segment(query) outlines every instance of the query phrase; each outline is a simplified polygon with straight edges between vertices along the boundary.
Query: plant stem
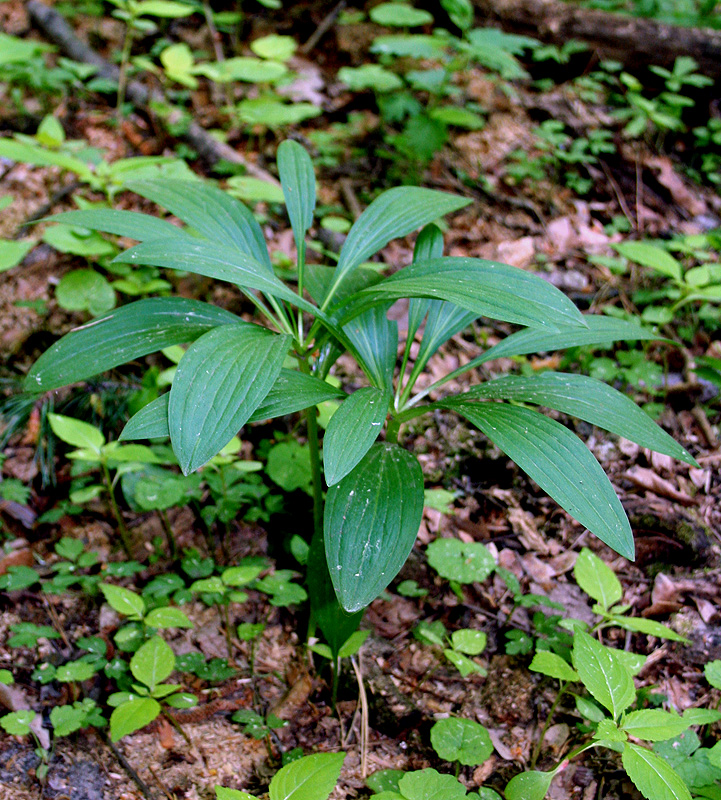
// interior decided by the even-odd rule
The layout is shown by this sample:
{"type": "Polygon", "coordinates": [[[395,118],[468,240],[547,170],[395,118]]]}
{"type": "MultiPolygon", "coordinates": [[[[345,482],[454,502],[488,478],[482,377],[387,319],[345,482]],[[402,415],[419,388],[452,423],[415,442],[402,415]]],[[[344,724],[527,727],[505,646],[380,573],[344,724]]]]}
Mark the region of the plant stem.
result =
{"type": "Polygon", "coordinates": [[[544,738],[550,726],[551,721],[561,699],[565,693],[568,683],[561,683],[558,695],[557,695],[547,716],[543,727],[539,737],[534,747],[530,763],[530,768],[534,770],[539,756],[544,738]]]}
{"type": "Polygon", "coordinates": [[[118,531],[120,535],[123,547],[128,557],[132,558],[132,550],[128,532],[121,515],[115,498],[114,491],[106,461],[102,460],[101,464],[102,468],[105,485],[109,496],[112,510],[118,526],[118,531]]]}
{"type": "Polygon", "coordinates": [[[121,115],[121,111],[125,98],[127,82],[127,74],[129,61],[133,39],[133,27],[134,19],[132,18],[126,22],[125,36],[122,49],[119,75],[118,80],[118,86],[116,110],[116,116],[119,122],[121,115]]]}
{"type": "MultiPolygon", "coordinates": [[[[319,432],[316,407],[312,406],[305,411],[307,426],[307,431],[310,456],[311,475],[313,492],[313,538],[322,540],[323,534],[323,494],[320,458],[319,432]]],[[[303,358],[299,358],[299,364],[302,372],[309,375],[311,371],[307,361],[303,358]]]]}

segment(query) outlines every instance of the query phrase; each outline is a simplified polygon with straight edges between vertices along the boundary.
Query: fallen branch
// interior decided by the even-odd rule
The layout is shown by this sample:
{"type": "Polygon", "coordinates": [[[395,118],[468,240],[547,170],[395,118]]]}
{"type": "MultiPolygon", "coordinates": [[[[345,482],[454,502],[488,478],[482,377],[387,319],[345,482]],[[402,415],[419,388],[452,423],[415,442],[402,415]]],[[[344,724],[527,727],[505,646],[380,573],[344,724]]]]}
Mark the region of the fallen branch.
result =
{"type": "MultiPolygon", "coordinates": [[[[119,77],[119,69],[101,56],[76,36],[73,30],[59,13],[38,0],[27,0],[26,8],[33,22],[68,56],[76,61],[95,65],[101,77],[117,82],[119,77]]],[[[190,123],[183,137],[197,152],[200,157],[211,164],[224,160],[244,167],[248,174],[277,185],[278,181],[270,173],[250,162],[230,146],[213,138],[208,132],[195,122],[190,123]]],[[[126,95],[136,106],[145,107],[151,101],[166,102],[161,92],[148,89],[138,81],[129,81],[126,90],[126,95]]]]}
{"type": "Polygon", "coordinates": [[[630,66],[649,64],[671,66],[678,55],[689,55],[694,57],[703,73],[716,79],[721,78],[721,30],[675,26],[650,19],[629,17],[602,11],[588,9],[558,0],[473,0],[474,5],[490,20],[496,20],[506,29],[530,35],[548,42],[563,43],[572,38],[587,41],[605,58],[615,58],[630,66]]]}

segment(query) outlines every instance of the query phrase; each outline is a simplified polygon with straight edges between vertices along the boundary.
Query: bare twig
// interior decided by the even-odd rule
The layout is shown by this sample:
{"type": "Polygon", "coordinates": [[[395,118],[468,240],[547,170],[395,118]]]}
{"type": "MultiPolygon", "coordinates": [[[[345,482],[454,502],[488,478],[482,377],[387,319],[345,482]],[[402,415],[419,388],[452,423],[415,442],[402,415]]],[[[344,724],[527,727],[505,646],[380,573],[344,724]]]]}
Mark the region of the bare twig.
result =
{"type": "Polygon", "coordinates": [[[300,49],[300,52],[305,55],[312,51],[316,46],[320,40],[328,31],[332,26],[340,13],[347,6],[347,0],[341,0],[323,19],[314,32],[300,49]]]}

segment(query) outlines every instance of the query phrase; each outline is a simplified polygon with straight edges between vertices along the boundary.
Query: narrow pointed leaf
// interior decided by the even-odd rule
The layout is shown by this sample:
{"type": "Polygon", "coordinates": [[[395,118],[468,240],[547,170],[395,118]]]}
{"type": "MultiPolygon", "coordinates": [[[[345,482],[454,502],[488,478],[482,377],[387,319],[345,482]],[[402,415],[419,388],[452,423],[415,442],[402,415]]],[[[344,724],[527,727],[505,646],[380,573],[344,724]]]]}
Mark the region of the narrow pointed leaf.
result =
{"type": "Polygon", "coordinates": [[[391,390],[398,345],[398,323],[387,318],[388,303],[368,310],[359,315],[343,327],[343,331],[354,347],[356,354],[369,378],[381,389],[391,390]]]}
{"type": "Polygon", "coordinates": [[[532,671],[538,672],[544,675],[566,682],[574,682],[579,680],[579,676],[573,668],[560,656],[549,651],[542,651],[538,650],[535,654],[529,668],[532,671]]]}
{"type": "Polygon", "coordinates": [[[617,659],[601,644],[584,631],[575,631],[574,636],[574,645],[572,653],[572,662],[585,687],[598,702],[612,714],[615,721],[635,699],[635,688],[630,670],[617,659]]]}
{"type": "Polygon", "coordinates": [[[154,298],[141,300],[115,310],[72,331],[53,344],[34,364],[25,380],[25,390],[30,391],[47,391],[80,381],[169,346],[192,341],[217,326],[232,323],[247,325],[230,312],[198,301],[182,298],[154,298]]]}
{"type": "Polygon", "coordinates": [[[165,220],[147,214],[123,210],[109,209],[89,209],[70,211],[48,217],[41,221],[48,222],[59,222],[73,226],[78,226],[143,241],[155,238],[166,238],[176,235],[182,237],[189,235],[182,229],[165,220]]]}
{"type": "MultiPolygon", "coordinates": [[[[442,232],[435,224],[429,224],[422,229],[416,240],[413,256],[413,263],[419,263],[429,260],[442,257],[444,244],[442,232]]],[[[407,337],[409,341],[413,339],[428,310],[430,302],[427,298],[411,298],[409,302],[408,319],[408,328],[407,337]]]]}
{"type": "Polygon", "coordinates": [[[419,350],[415,363],[425,365],[443,343],[459,332],[467,328],[478,315],[474,312],[470,312],[451,303],[440,301],[430,301],[428,315],[419,350]]]}
{"type": "Polygon", "coordinates": [[[532,410],[504,404],[457,402],[453,399],[440,402],[441,406],[455,410],[475,425],[502,450],[568,513],[616,551],[632,560],[634,556],[633,537],[627,517],[608,478],[599,464],[584,444],[563,425],[532,410]]]}
{"type": "MultiPolygon", "coordinates": [[[[250,417],[248,422],[255,422],[291,414],[322,402],[341,397],[343,392],[330,384],[317,378],[305,375],[295,370],[282,369],[271,389],[250,417]]],[[[163,438],[169,436],[168,411],[169,393],[166,393],[142,408],[127,422],[118,440],[163,438]]]]}
{"type": "Polygon", "coordinates": [[[341,604],[347,611],[356,611],[370,604],[395,576],[406,560],[415,540],[422,516],[423,502],[423,475],[416,457],[394,444],[376,443],[349,475],[328,490],[324,519],[324,537],[328,567],[333,586],[341,604]]]}
{"type": "Polygon", "coordinates": [[[475,387],[461,397],[485,399],[505,399],[518,402],[532,403],[554,409],[576,417],[635,442],[654,451],[666,454],[696,466],[692,456],[661,428],[629,398],[607,384],[588,376],[548,371],[530,376],[508,375],[475,387]]]}
{"type": "Polygon", "coordinates": [[[396,187],[385,192],[372,202],[353,225],[341,250],[333,285],[333,289],[351,272],[364,261],[383,247],[392,239],[404,236],[422,226],[469,204],[471,199],[459,197],[428,189],[415,187],[396,187]]]}
{"type": "Polygon", "coordinates": [[[637,745],[629,744],[624,749],[622,756],[623,766],[628,775],[644,797],[648,800],[691,800],[691,795],[686,785],[680,776],[660,757],[651,751],[637,745]]]}
{"type": "Polygon", "coordinates": [[[284,196],[300,260],[304,261],[305,247],[305,234],[312,224],[316,198],[316,186],[312,162],[306,150],[295,141],[286,140],[278,147],[277,162],[284,196]]]}
{"type": "Polygon", "coordinates": [[[341,480],[360,462],[380,434],[388,409],[389,395],[374,387],[369,387],[358,390],[346,398],[330,419],[323,441],[323,457],[326,482],[330,486],[341,480]]]}
{"type": "Polygon", "coordinates": [[[477,315],[533,327],[556,331],[563,326],[585,326],[584,318],[572,302],[550,283],[531,273],[502,263],[470,258],[446,257],[407,266],[379,283],[362,291],[359,296],[367,302],[376,302],[384,298],[395,300],[402,297],[424,297],[448,301],[477,315]]]}
{"type": "Polygon", "coordinates": [[[168,413],[171,441],[182,470],[186,474],[200,467],[221,450],[246,422],[270,390],[280,371],[290,340],[287,335],[277,335],[257,326],[226,325],[207,333],[190,347],[178,366],[170,393],[168,413]]]}
{"type": "Polygon", "coordinates": [[[202,181],[191,181],[159,179],[128,182],[128,189],[162,206],[193,228],[212,243],[231,248],[238,248],[240,252],[252,257],[268,275],[273,275],[271,262],[260,226],[252,214],[241,202],[209,183],[202,181]]]}

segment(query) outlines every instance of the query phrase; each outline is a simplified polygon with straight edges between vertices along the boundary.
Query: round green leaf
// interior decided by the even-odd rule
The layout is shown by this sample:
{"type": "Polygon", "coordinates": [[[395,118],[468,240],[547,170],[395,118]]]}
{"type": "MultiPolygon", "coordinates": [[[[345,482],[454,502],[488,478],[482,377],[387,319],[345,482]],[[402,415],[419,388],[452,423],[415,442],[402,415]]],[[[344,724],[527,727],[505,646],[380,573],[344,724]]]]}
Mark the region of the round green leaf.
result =
{"type": "Polygon", "coordinates": [[[27,735],[30,730],[30,726],[37,713],[30,709],[22,709],[0,717],[0,724],[9,735],[27,735]]]}
{"type": "Polygon", "coordinates": [[[136,679],[146,685],[151,691],[171,674],[175,666],[175,656],[168,644],[159,636],[154,636],[143,644],[134,655],[130,662],[130,671],[136,679]]]}
{"type": "Polygon", "coordinates": [[[181,610],[175,607],[169,606],[154,609],[145,617],[145,622],[148,626],[156,628],[192,628],[193,624],[181,610]]]}
{"type": "Polygon", "coordinates": [[[281,62],[287,61],[293,56],[297,48],[297,44],[293,37],[275,34],[271,34],[255,40],[250,44],[250,49],[258,56],[265,59],[274,59],[281,62]]]}
{"type": "Polygon", "coordinates": [[[483,582],[495,568],[495,561],[486,547],[482,544],[473,542],[468,543],[455,539],[437,539],[429,545],[426,552],[429,564],[444,578],[462,583],[483,582]]]}
{"type": "Polygon", "coordinates": [[[112,742],[117,742],[120,738],[144,727],[155,719],[160,713],[161,707],[157,701],[149,697],[136,697],[115,708],[110,717],[110,734],[112,742]]]}
{"type": "Polygon", "coordinates": [[[473,720],[460,718],[449,717],[438,721],[431,729],[430,736],[432,745],[439,757],[447,761],[458,761],[465,766],[476,766],[481,764],[492,754],[493,746],[488,731],[481,725],[473,720]]]}
{"type": "Polygon", "coordinates": [[[434,769],[423,769],[423,770],[407,773],[399,782],[400,794],[407,800],[462,800],[466,794],[466,789],[453,775],[441,774],[434,769]]]}
{"type": "Polygon", "coordinates": [[[414,27],[433,23],[433,16],[428,12],[404,3],[390,2],[375,6],[370,13],[371,20],[377,24],[392,27],[414,27]]]}
{"type": "Polygon", "coordinates": [[[103,593],[107,601],[115,611],[134,620],[140,620],[144,616],[146,608],[145,603],[141,596],[123,587],[102,583],[99,587],[103,593]]]}
{"type": "Polygon", "coordinates": [[[319,753],[310,756],[306,756],[283,767],[272,779],[269,788],[269,794],[270,800],[326,800],[336,785],[345,756],[345,753],[319,753]]]}

